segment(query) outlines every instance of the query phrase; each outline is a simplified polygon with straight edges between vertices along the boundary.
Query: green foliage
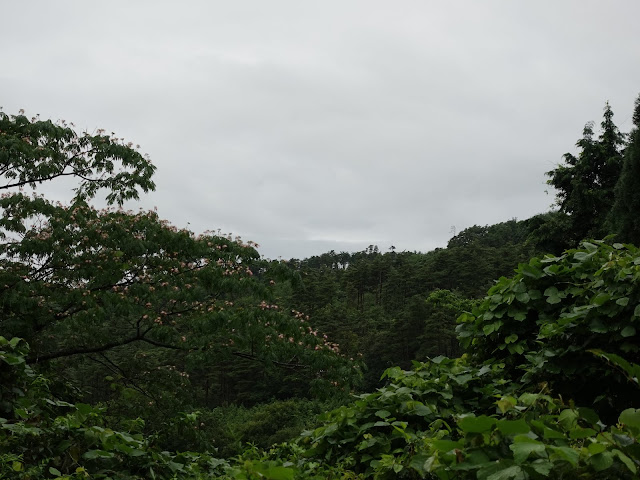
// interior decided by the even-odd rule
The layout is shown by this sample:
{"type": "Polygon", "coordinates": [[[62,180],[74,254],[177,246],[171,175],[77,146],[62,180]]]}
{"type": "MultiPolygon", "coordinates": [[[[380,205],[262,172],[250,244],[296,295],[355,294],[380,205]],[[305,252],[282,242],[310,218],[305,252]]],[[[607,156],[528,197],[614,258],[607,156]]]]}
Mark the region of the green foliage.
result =
{"type": "Polygon", "coordinates": [[[69,176],[78,182],[72,204],[68,206],[20,191],[0,197],[0,332],[27,340],[32,350],[11,351],[26,344],[24,340],[6,341],[2,361],[15,366],[3,380],[2,386],[3,468],[33,479],[47,474],[84,476],[89,470],[94,478],[193,477],[227,464],[205,454],[164,454],[166,446],[180,452],[187,445],[209,450],[212,440],[198,423],[195,408],[213,406],[244,397],[248,403],[312,392],[340,397],[359,379],[359,365],[341,352],[339,346],[309,324],[309,318],[297,310],[279,305],[276,293],[279,282],[295,282],[295,276],[279,262],[261,261],[253,243],[209,233],[198,236],[189,231],[176,229],[153,212],[95,209],[86,202],[104,188],[109,203],[120,203],[154,187],[150,179],[155,168],[132,147],[102,133],[78,135],[65,125],[1,114],[0,119],[0,151],[6,190],[69,176]],[[68,379],[72,385],[44,380],[55,377],[68,379]]]}
{"type": "Polygon", "coordinates": [[[449,240],[447,248],[462,247],[467,247],[473,245],[481,245],[486,247],[499,248],[503,247],[508,244],[513,245],[523,244],[527,239],[529,232],[527,222],[518,221],[514,219],[512,220],[492,225],[482,226],[475,225],[463,230],[449,240]]]}
{"type": "Polygon", "coordinates": [[[460,352],[454,329],[455,318],[471,306],[466,299],[482,297],[496,277],[509,274],[517,263],[527,260],[534,253],[533,246],[526,242],[530,234],[530,224],[526,221],[512,220],[495,225],[482,227],[475,226],[462,231],[450,241],[448,248],[425,253],[389,251],[383,254],[374,246],[353,254],[332,252],[300,261],[294,260],[288,262],[292,271],[299,274],[301,282],[285,293],[283,300],[292,307],[301,309],[310,315],[311,321],[337,343],[350,358],[357,358],[359,353],[367,366],[364,378],[364,391],[375,388],[383,371],[394,364],[409,368],[412,360],[441,355],[456,355],[460,352]],[[424,302],[437,291],[449,291],[452,298],[445,301],[424,302]]]}
{"type": "Polygon", "coordinates": [[[614,202],[614,190],[622,168],[622,158],[621,149],[624,144],[624,135],[619,132],[612,119],[613,113],[608,103],[605,107],[600,134],[595,140],[593,124],[589,123],[584,127],[583,136],[576,144],[580,151],[577,157],[569,153],[564,155],[565,164],[547,173],[549,177],[548,184],[557,189],[557,202],[562,212],[569,215],[571,223],[570,231],[573,238],[573,247],[581,239],[589,237],[601,237],[606,235],[606,221],[614,202]]]}
{"type": "Polygon", "coordinates": [[[432,292],[425,301],[426,310],[425,315],[426,320],[423,334],[419,337],[420,347],[417,352],[415,358],[422,359],[439,355],[454,356],[462,354],[455,331],[455,321],[464,311],[471,311],[477,301],[469,300],[454,292],[439,289],[432,292]]]}
{"type": "Polygon", "coordinates": [[[470,366],[464,358],[455,360],[439,357],[430,362],[414,364],[414,370],[404,371],[397,367],[386,370],[385,375],[390,383],[376,392],[358,396],[352,405],[339,408],[322,417],[324,425],[303,435],[303,443],[309,447],[307,454],[316,458],[321,458],[338,465],[343,464],[361,473],[370,474],[382,467],[381,463],[395,455],[402,456],[401,463],[410,462],[414,453],[429,435],[433,434],[440,438],[454,426],[457,416],[472,410],[485,411],[492,408],[495,396],[500,394],[502,368],[498,365],[477,368],[470,366]]]}
{"type": "Polygon", "coordinates": [[[324,402],[299,398],[290,398],[286,400],[274,400],[268,403],[247,407],[233,404],[208,410],[204,409],[190,414],[183,414],[162,429],[161,436],[173,436],[176,440],[174,444],[163,440],[162,445],[168,445],[170,449],[186,449],[197,451],[203,451],[213,447],[221,458],[227,458],[242,454],[248,444],[260,449],[266,450],[273,445],[285,442],[295,438],[304,430],[315,425],[317,416],[338,406],[340,402],[332,400],[324,402]]]}
{"type": "Polygon", "coordinates": [[[575,247],[575,239],[572,230],[572,220],[569,215],[561,211],[551,211],[546,213],[537,215],[526,220],[529,231],[529,235],[526,242],[534,247],[535,252],[544,253],[551,253],[555,255],[561,255],[564,250],[575,247]]]}
{"type": "Polygon", "coordinates": [[[143,436],[135,431],[136,422],[130,422],[133,428],[126,431],[116,431],[105,426],[104,409],[81,403],[74,404],[61,400],[50,393],[48,380],[33,371],[27,363],[28,345],[23,340],[16,338],[10,340],[0,337],[0,390],[2,401],[0,424],[0,478],[22,479],[49,478],[141,479],[146,478],[169,479],[175,478],[188,479],[202,478],[205,473],[214,474],[221,471],[226,462],[215,459],[206,454],[186,453],[173,454],[153,447],[154,439],[143,436]]]}
{"type": "Polygon", "coordinates": [[[7,189],[25,186],[35,187],[43,182],[71,175],[79,182],[75,190],[75,200],[86,200],[94,197],[99,190],[107,189],[107,202],[122,204],[124,200],[138,198],[140,189],[145,192],[156,188],[151,179],[155,169],[149,160],[138,153],[131,144],[99,130],[94,134],[86,132],[79,135],[63,121],[56,124],[50,121],[42,121],[37,117],[29,119],[23,114],[9,116],[0,111],[0,179],[0,189],[7,189]]]}
{"type": "MultiPolygon", "coordinates": [[[[640,461],[640,411],[636,409],[639,371],[636,325],[640,312],[640,252],[635,246],[590,241],[558,257],[547,256],[519,266],[513,279],[500,278],[481,304],[461,316],[458,333],[469,354],[455,360],[437,357],[406,372],[395,366],[384,374],[389,383],[374,393],[359,396],[354,402],[325,415],[321,426],[302,435],[300,445],[307,447],[306,456],[311,463],[323,461],[367,478],[518,479],[602,478],[607,479],[637,478],[640,461]]],[[[447,298],[451,293],[443,292],[433,296],[447,298]]]]}
{"type": "Polygon", "coordinates": [[[633,409],[623,411],[616,426],[607,429],[592,409],[570,407],[544,393],[514,393],[517,385],[502,379],[504,372],[499,364],[486,365],[480,368],[471,367],[465,359],[454,360],[439,358],[430,363],[416,364],[412,371],[390,369],[386,373],[392,383],[375,393],[361,396],[351,405],[328,413],[321,427],[302,435],[301,444],[307,446],[306,457],[316,461],[321,459],[369,478],[420,478],[497,480],[501,479],[584,478],[619,479],[636,477],[640,458],[639,435],[640,412],[633,409]]]}
{"type": "Polygon", "coordinates": [[[615,189],[615,204],[610,214],[609,221],[621,242],[629,242],[640,245],[640,209],[640,173],[640,96],[636,99],[633,117],[634,127],[630,135],[630,140],[624,155],[624,161],[621,174],[615,189]]]}
{"type": "Polygon", "coordinates": [[[560,257],[533,258],[528,264],[520,264],[513,279],[502,278],[490,289],[484,302],[471,313],[462,315],[458,332],[463,344],[478,361],[494,360],[505,363],[509,376],[531,385],[546,381],[553,391],[586,405],[598,404],[603,416],[614,415],[633,401],[638,392],[626,388],[629,380],[616,369],[612,369],[588,351],[596,349],[620,356],[635,364],[640,360],[640,343],[636,332],[640,315],[640,251],[632,245],[610,244],[600,241],[594,243],[584,242],[579,249],[569,250],[560,257]]]}
{"type": "MultiPolygon", "coordinates": [[[[53,205],[43,199],[17,194],[0,199],[3,214],[0,224],[20,241],[1,243],[0,297],[4,314],[0,321],[3,332],[28,339],[33,349],[33,357],[38,363],[72,357],[70,361],[56,363],[56,367],[67,369],[65,376],[85,381],[110,375],[142,402],[161,403],[167,409],[175,408],[168,401],[194,399],[194,393],[185,390],[212,382],[203,368],[240,361],[254,362],[286,368],[308,378],[307,387],[318,388],[331,382],[347,388],[358,375],[354,365],[330,342],[308,323],[306,316],[296,311],[287,311],[275,303],[270,283],[282,277],[268,263],[261,261],[252,245],[212,234],[195,237],[190,231],[179,230],[158,218],[155,212],[99,211],[81,202],[68,207],[53,205]],[[36,215],[37,224],[28,220],[36,215]]],[[[97,399],[104,400],[112,395],[104,391],[97,399]]]]}
{"type": "Polygon", "coordinates": [[[153,166],[130,146],[105,135],[79,135],[64,125],[2,114],[0,121],[0,151],[4,164],[5,188],[32,185],[70,175],[78,181],[74,201],[69,207],[20,192],[4,194],[0,199],[0,330],[6,335],[21,337],[31,344],[31,361],[72,381],[80,389],[83,401],[108,402],[111,415],[144,415],[150,429],[155,428],[154,419],[165,418],[177,409],[217,405],[243,397],[247,403],[257,403],[282,393],[268,387],[259,394],[241,383],[250,373],[260,378],[277,367],[288,373],[275,375],[296,386],[287,395],[329,392],[337,386],[347,391],[359,376],[359,367],[308,322],[308,316],[278,304],[275,294],[276,284],[295,280],[289,269],[278,262],[261,261],[253,243],[209,233],[198,236],[187,230],[178,230],[153,212],[94,209],[84,201],[106,188],[109,202],[122,202],[152,188],[153,166]]]}

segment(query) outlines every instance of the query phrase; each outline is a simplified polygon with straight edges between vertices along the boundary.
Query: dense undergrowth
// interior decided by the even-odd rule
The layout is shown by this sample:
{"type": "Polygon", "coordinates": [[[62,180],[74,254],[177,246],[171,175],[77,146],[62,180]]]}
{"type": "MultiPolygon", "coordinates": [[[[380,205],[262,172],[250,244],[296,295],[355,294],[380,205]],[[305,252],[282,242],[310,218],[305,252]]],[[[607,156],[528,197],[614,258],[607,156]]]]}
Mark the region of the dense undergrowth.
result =
{"type": "Polygon", "coordinates": [[[456,360],[440,356],[425,362],[415,362],[412,369],[389,368],[384,375],[387,385],[372,393],[359,395],[349,404],[322,415],[318,427],[305,431],[295,440],[270,449],[251,448],[230,459],[218,459],[215,451],[171,453],[154,448],[154,438],[137,433],[134,419],[127,430],[115,431],[106,426],[101,407],[68,403],[51,395],[46,378],[33,372],[27,362],[28,347],[22,339],[2,340],[2,453],[2,474],[14,478],[353,478],[527,479],[558,478],[636,478],[640,460],[640,412],[638,408],[638,343],[635,332],[640,316],[640,254],[634,246],[593,242],[556,257],[535,258],[519,267],[514,277],[501,279],[491,290],[483,303],[460,318],[459,335],[469,351],[456,360]]]}

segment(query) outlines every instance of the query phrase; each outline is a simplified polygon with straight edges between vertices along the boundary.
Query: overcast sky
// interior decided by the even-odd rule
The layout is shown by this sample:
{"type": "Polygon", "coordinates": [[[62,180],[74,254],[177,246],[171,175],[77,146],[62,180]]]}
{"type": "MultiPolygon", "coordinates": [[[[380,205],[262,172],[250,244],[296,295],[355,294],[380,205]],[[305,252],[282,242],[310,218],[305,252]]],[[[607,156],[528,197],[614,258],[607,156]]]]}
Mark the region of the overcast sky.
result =
{"type": "Polygon", "coordinates": [[[453,229],[526,218],[549,209],[554,193],[546,194],[545,174],[574,146],[588,120],[600,122],[605,101],[610,101],[620,130],[630,130],[633,101],[640,92],[640,4],[639,0],[504,1],[302,1],[54,1],[0,2],[0,103],[4,111],[72,121],[82,129],[104,128],[140,145],[157,167],[157,190],[141,199],[142,208],[158,207],[160,215],[176,225],[199,232],[219,229],[261,244],[260,252],[268,258],[302,258],[331,250],[360,251],[372,243],[386,249],[425,251],[445,246],[453,229]]]}

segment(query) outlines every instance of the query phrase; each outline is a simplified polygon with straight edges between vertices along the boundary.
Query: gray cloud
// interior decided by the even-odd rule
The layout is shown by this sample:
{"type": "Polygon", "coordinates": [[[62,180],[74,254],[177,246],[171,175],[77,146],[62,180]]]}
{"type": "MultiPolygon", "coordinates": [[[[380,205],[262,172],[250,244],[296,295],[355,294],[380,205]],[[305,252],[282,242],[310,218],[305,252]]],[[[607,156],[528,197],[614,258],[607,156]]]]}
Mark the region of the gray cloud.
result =
{"type": "Polygon", "coordinates": [[[529,216],[547,210],[554,196],[545,194],[545,175],[573,146],[587,120],[600,121],[604,101],[611,101],[619,128],[627,131],[640,73],[637,20],[640,4],[629,0],[607,4],[593,0],[523,3],[502,1],[441,3],[412,1],[395,4],[379,1],[273,2],[111,2],[107,5],[71,1],[6,3],[0,9],[7,21],[1,32],[0,103],[9,114],[23,108],[33,114],[66,119],[91,130],[101,126],[141,145],[158,166],[157,191],[142,200],[144,208],[158,207],[160,214],[179,226],[199,231],[221,229],[259,242],[266,257],[302,257],[330,250],[360,250],[373,243],[410,250],[425,250],[445,245],[451,230],[529,216]]]}

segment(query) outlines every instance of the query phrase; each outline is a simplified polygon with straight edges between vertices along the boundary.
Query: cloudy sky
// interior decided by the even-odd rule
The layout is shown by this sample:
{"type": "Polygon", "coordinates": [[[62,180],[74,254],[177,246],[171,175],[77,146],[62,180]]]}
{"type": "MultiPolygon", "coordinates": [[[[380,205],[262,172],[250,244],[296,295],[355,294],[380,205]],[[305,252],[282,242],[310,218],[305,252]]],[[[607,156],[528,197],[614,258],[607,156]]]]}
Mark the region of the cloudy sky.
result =
{"type": "Polygon", "coordinates": [[[72,121],[82,129],[104,128],[140,145],[157,167],[157,191],[141,199],[142,208],[158,207],[161,216],[197,232],[220,229],[258,242],[265,257],[300,258],[332,250],[359,251],[371,245],[423,251],[445,246],[453,229],[523,218],[548,210],[554,195],[546,192],[545,176],[576,143],[587,120],[600,121],[605,101],[611,102],[619,129],[629,131],[633,103],[640,90],[640,4],[637,0],[459,1],[294,0],[208,1],[55,1],[1,2],[0,7],[0,104],[7,114],[23,109],[30,115],[72,121]]]}

